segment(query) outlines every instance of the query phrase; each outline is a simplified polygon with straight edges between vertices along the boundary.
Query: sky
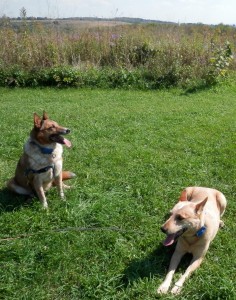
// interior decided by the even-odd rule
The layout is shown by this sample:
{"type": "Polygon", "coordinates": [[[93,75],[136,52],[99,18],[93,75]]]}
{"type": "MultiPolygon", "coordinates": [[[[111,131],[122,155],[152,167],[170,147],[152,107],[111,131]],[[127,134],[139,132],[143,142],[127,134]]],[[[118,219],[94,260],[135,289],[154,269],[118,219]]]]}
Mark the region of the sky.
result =
{"type": "Polygon", "coordinates": [[[140,18],[153,20],[168,21],[182,23],[227,24],[231,25],[236,24],[236,0],[0,0],[0,16],[15,17],[19,17],[21,8],[26,8],[27,16],[55,18],[80,17],[93,17],[108,18],[123,17],[140,18]]]}

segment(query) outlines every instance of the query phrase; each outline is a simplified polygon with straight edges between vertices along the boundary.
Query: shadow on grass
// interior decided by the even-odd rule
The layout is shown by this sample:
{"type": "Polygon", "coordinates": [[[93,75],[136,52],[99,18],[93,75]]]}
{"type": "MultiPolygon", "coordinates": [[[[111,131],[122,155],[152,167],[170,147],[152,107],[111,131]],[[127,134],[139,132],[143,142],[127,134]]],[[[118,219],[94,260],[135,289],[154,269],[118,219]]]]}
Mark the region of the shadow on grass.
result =
{"type": "Polygon", "coordinates": [[[126,287],[133,284],[137,280],[145,278],[150,278],[154,276],[157,276],[164,279],[170,262],[170,260],[175,248],[175,245],[170,247],[164,247],[161,243],[157,248],[146,257],[140,260],[136,259],[130,262],[126,269],[124,271],[124,275],[122,279],[122,284],[126,287]]]}
{"type": "MultiPolygon", "coordinates": [[[[140,279],[156,277],[161,279],[163,281],[167,273],[171,258],[175,250],[176,243],[169,247],[165,247],[161,244],[151,253],[146,257],[140,260],[135,260],[131,261],[127,268],[124,271],[124,275],[122,279],[122,284],[125,288],[131,285],[136,281],[140,279]]],[[[176,271],[179,272],[179,271],[184,272],[189,265],[192,258],[192,254],[186,254],[181,261],[181,262],[176,271]]]]}
{"type": "Polygon", "coordinates": [[[183,91],[182,95],[185,95],[194,94],[202,91],[209,90],[216,86],[216,84],[208,84],[210,85],[205,84],[201,84],[201,85],[190,87],[186,89],[183,91]]]}
{"type": "Polygon", "coordinates": [[[6,188],[0,190],[0,214],[4,212],[9,212],[17,210],[24,206],[24,207],[29,205],[30,202],[28,197],[24,196],[17,195],[11,192],[6,188]]]}

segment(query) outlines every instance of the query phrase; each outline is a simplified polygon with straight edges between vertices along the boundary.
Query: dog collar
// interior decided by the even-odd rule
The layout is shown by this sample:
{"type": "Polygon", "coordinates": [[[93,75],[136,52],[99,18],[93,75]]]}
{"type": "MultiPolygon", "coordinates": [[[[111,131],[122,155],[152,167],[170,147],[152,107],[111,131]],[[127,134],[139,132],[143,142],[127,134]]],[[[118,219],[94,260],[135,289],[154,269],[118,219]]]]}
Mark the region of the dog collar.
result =
{"type": "Polygon", "coordinates": [[[203,226],[197,231],[195,235],[198,237],[202,237],[200,236],[204,235],[205,232],[207,228],[205,225],[203,226]]]}
{"type": "Polygon", "coordinates": [[[42,154],[52,154],[52,153],[54,149],[50,148],[43,147],[36,143],[37,142],[31,141],[30,143],[38,147],[40,150],[42,154]]]}

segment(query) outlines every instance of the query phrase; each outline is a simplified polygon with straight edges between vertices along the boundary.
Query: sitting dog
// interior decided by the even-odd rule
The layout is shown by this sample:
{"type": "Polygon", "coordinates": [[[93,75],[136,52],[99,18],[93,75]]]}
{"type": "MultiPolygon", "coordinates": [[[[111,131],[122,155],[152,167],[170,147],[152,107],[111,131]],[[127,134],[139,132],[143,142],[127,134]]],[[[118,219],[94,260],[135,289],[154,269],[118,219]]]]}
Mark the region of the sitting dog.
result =
{"type": "Polygon", "coordinates": [[[74,173],[67,171],[62,171],[62,157],[63,149],[62,145],[69,147],[71,147],[71,142],[62,136],[70,133],[70,130],[59,125],[54,121],[50,120],[46,112],[44,112],[42,119],[34,112],[34,126],[31,131],[29,139],[25,144],[23,153],[18,162],[15,173],[15,176],[9,180],[7,185],[10,190],[16,193],[32,197],[35,191],[44,208],[48,208],[45,192],[47,190],[53,185],[57,186],[61,198],[64,198],[63,187],[70,188],[61,181],[75,177],[74,173]]]}
{"type": "Polygon", "coordinates": [[[171,260],[168,272],[164,281],[159,287],[157,291],[159,294],[163,294],[167,293],[176,269],[180,261],[184,254],[189,253],[193,255],[191,262],[186,271],[174,285],[171,291],[172,294],[179,294],[186,279],[186,278],[199,267],[207,251],[211,241],[213,240],[219,228],[223,226],[223,223],[220,219],[224,212],[227,204],[225,196],[221,192],[214,189],[201,187],[187,187],[182,193],[178,202],[171,211],[170,218],[162,225],[161,230],[168,236],[163,243],[165,247],[171,245],[177,240],[176,248],[171,260]]]}

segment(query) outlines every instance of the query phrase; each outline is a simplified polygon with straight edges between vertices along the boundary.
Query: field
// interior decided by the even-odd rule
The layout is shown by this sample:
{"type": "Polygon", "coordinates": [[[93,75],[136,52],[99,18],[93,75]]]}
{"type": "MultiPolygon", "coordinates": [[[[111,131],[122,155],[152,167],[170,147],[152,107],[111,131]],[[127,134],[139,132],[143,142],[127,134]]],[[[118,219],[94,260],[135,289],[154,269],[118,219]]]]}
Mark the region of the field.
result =
{"type": "MultiPolygon", "coordinates": [[[[213,89],[185,95],[179,89],[157,92],[147,91],[56,89],[1,89],[0,114],[1,119],[0,166],[0,215],[0,299],[54,299],[144,300],[157,299],[236,299],[235,280],[235,223],[236,169],[235,140],[236,124],[235,85],[227,85],[213,89]],[[177,297],[169,295],[161,297],[156,295],[156,290],[165,275],[173,249],[162,246],[163,234],[159,229],[166,215],[178,198],[181,189],[193,185],[208,186],[222,190],[229,202],[224,218],[226,226],[220,231],[211,246],[202,265],[186,283],[181,295],[177,297]],[[72,189],[66,192],[67,202],[61,201],[53,188],[48,193],[49,212],[44,211],[36,197],[30,205],[24,198],[9,193],[5,188],[5,181],[13,175],[16,164],[33,123],[33,111],[42,114],[45,109],[52,118],[71,129],[70,139],[74,148],[64,150],[64,168],[76,172],[77,178],[71,181],[72,189]]],[[[179,276],[186,266],[187,257],[182,263],[175,277],[179,276]]]]}
{"type": "Polygon", "coordinates": [[[17,21],[2,17],[0,21],[0,86],[36,87],[49,86],[68,86],[114,88],[138,89],[147,90],[174,87],[179,87],[192,90],[211,86],[223,79],[232,71],[236,71],[235,56],[236,27],[222,25],[212,26],[201,24],[177,24],[141,23],[137,22],[132,24],[116,21],[47,20],[41,21],[24,19],[17,21]]]}

